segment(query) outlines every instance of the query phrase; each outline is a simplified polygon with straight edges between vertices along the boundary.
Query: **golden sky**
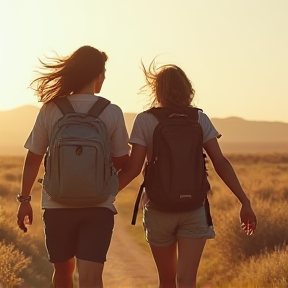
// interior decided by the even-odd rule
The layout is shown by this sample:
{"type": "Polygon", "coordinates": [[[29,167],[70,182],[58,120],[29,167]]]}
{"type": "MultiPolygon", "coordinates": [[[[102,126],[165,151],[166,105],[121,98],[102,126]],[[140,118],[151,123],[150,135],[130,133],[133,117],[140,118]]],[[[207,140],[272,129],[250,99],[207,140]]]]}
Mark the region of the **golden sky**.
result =
{"type": "Polygon", "coordinates": [[[28,104],[37,105],[37,100],[32,90],[27,88],[35,75],[34,71],[38,65],[38,58],[49,55],[53,49],[61,55],[69,54],[81,46],[90,45],[106,52],[108,56],[106,79],[101,94],[120,106],[124,112],[139,112],[144,110],[149,98],[138,95],[139,89],[145,82],[140,68],[141,58],[147,66],[153,58],[160,54],[159,63],[171,62],[182,67],[192,82],[196,91],[195,104],[211,117],[223,118],[233,116],[241,117],[248,120],[259,120],[288,122],[288,15],[288,0],[272,0],[145,0],[0,0],[0,110],[5,110],[28,104]]]}

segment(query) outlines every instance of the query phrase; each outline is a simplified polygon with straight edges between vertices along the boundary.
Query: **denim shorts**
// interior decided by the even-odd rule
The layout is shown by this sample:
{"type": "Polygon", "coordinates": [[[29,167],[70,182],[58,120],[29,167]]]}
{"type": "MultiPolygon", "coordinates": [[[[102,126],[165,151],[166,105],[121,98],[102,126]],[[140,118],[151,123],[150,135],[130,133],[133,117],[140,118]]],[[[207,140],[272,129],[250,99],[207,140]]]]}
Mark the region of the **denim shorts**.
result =
{"type": "Polygon", "coordinates": [[[169,246],[176,242],[178,237],[211,239],[215,238],[215,233],[213,227],[208,225],[208,223],[204,206],[192,211],[184,212],[169,213],[160,211],[150,207],[146,204],[143,211],[143,225],[146,237],[147,242],[152,245],[160,247],[169,246]]]}
{"type": "Polygon", "coordinates": [[[79,259],[100,263],[104,263],[106,260],[106,256],[111,240],[114,223],[114,212],[108,208],[98,207],[94,207],[92,208],[72,208],[64,209],[60,208],[54,209],[45,209],[43,216],[46,245],[49,261],[53,263],[59,263],[67,261],[75,256],[79,259]]]}

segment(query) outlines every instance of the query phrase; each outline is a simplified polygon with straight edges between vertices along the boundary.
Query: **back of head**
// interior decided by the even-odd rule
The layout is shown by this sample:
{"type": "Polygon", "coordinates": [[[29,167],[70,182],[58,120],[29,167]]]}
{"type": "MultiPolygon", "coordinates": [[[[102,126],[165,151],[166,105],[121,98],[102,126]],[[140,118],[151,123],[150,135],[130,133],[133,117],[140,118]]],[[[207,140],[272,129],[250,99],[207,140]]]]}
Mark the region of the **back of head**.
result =
{"type": "Polygon", "coordinates": [[[108,59],[106,54],[103,52],[101,52],[97,49],[90,46],[83,46],[77,50],[66,60],[65,67],[65,73],[67,81],[66,85],[70,84],[71,90],[76,93],[88,84],[90,83],[97,77],[105,70],[105,63],[108,59]]]}
{"type": "Polygon", "coordinates": [[[163,107],[181,109],[185,108],[190,106],[194,96],[195,92],[190,81],[182,69],[175,65],[169,64],[163,65],[158,68],[157,69],[154,58],[147,71],[142,62],[142,68],[145,75],[146,81],[146,85],[141,88],[144,90],[151,89],[151,94],[152,102],[151,107],[155,106],[159,103],[163,107]]]}
{"type": "Polygon", "coordinates": [[[30,85],[38,84],[35,90],[40,102],[44,102],[45,103],[56,97],[63,96],[67,96],[73,93],[77,93],[91,82],[102,73],[105,71],[105,64],[108,58],[106,54],[91,46],[83,46],[78,49],[71,55],[67,57],[62,57],[58,56],[54,58],[47,58],[48,62],[40,61],[44,69],[49,71],[41,74],[42,76],[34,80],[30,85]]]}

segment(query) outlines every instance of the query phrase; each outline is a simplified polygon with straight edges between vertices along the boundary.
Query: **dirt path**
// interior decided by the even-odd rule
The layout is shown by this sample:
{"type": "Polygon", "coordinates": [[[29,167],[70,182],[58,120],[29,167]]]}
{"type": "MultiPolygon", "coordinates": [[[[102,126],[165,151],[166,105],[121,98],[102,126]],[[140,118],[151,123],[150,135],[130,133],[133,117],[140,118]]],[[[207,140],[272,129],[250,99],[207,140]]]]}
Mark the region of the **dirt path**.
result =
{"type": "Polygon", "coordinates": [[[103,276],[105,288],[130,288],[134,287],[141,288],[157,288],[157,274],[155,265],[151,255],[149,255],[139,247],[131,237],[127,231],[127,225],[131,224],[124,222],[118,213],[115,217],[115,226],[112,241],[108,253],[103,276]]]}

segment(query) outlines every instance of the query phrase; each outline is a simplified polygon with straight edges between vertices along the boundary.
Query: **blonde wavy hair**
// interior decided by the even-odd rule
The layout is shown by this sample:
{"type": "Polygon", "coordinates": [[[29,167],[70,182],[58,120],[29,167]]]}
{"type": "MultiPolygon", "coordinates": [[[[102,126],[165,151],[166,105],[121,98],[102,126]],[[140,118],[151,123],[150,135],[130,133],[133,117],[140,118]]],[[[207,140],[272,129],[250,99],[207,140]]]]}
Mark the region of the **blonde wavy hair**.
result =
{"type": "Polygon", "coordinates": [[[173,64],[167,64],[157,67],[156,62],[154,58],[147,70],[141,60],[141,67],[145,77],[146,85],[140,88],[140,93],[149,93],[150,97],[150,108],[159,106],[169,108],[183,109],[191,106],[191,104],[195,94],[195,90],[194,90],[190,81],[184,72],[181,68],[173,64]]]}

